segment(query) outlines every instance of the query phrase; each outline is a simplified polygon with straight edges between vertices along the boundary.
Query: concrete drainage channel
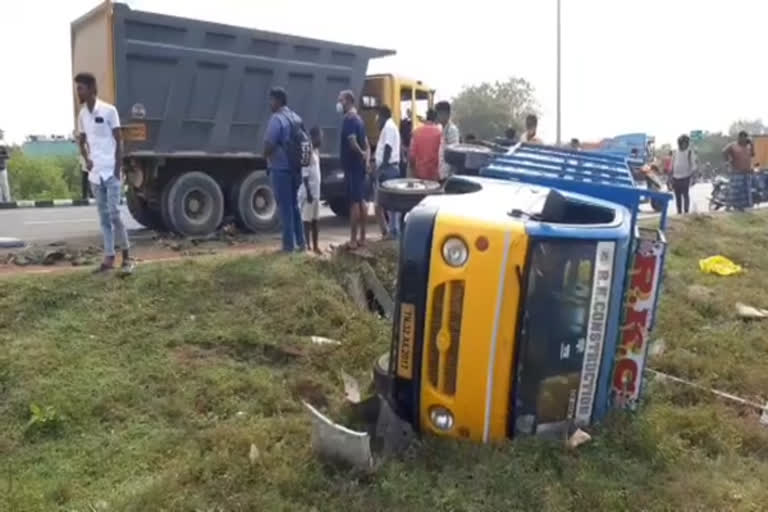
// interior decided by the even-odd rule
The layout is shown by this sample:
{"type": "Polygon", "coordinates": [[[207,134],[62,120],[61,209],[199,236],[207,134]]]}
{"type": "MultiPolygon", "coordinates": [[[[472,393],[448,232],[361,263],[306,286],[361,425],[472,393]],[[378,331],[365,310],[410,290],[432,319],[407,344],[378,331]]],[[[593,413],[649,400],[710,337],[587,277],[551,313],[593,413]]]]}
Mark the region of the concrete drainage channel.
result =
{"type": "MultiPolygon", "coordinates": [[[[373,472],[379,460],[403,452],[415,438],[411,425],[400,419],[390,406],[385,396],[388,387],[389,353],[379,356],[374,364],[373,375],[374,395],[362,398],[360,383],[341,369],[341,375],[349,411],[347,419],[352,425],[365,426],[358,431],[335,422],[309,403],[303,402],[312,419],[312,443],[314,451],[326,460],[343,464],[364,472],[373,472]]],[[[344,284],[350,296],[360,309],[391,321],[394,314],[394,302],[371,265],[366,260],[359,265],[359,270],[346,274],[344,284]]]]}

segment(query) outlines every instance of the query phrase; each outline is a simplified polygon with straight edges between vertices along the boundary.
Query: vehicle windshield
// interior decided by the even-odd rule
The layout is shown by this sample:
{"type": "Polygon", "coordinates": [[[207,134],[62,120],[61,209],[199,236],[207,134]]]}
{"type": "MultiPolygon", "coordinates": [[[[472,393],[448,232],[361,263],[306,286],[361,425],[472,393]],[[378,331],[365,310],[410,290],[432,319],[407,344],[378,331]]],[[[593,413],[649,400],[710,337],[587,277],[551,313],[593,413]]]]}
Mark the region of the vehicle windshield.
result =
{"type": "Polygon", "coordinates": [[[527,275],[521,277],[525,292],[517,345],[519,349],[514,396],[514,434],[533,434],[560,433],[573,417],[590,416],[604,335],[613,259],[613,243],[590,240],[535,240],[531,247],[527,275]],[[584,366],[585,354],[588,364],[584,366]]]}

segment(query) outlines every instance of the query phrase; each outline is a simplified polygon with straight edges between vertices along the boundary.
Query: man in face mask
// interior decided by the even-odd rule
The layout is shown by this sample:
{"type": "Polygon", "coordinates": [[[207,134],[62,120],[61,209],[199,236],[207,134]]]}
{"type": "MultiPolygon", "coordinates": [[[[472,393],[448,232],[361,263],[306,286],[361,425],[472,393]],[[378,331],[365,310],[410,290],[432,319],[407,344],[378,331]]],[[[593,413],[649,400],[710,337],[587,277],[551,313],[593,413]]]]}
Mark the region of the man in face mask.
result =
{"type": "Polygon", "coordinates": [[[345,90],[339,94],[336,110],[343,115],[340,142],[340,159],[345,179],[347,190],[347,195],[350,205],[350,235],[349,248],[353,250],[366,244],[366,237],[367,207],[365,203],[365,181],[370,155],[370,150],[363,121],[357,113],[355,106],[355,97],[353,91],[345,90]]]}

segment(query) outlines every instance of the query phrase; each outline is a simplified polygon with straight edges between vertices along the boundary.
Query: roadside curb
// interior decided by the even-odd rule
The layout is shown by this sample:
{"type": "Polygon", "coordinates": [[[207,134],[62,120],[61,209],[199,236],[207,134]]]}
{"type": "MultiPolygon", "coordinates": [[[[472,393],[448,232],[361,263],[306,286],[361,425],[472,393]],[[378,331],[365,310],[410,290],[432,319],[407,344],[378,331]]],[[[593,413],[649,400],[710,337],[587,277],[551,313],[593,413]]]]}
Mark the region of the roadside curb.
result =
{"type": "MultiPolygon", "coordinates": [[[[57,199],[55,200],[24,200],[8,202],[0,202],[0,210],[35,208],[45,208],[81,206],[91,206],[96,204],[95,199],[81,200],[83,199],[57,199]]],[[[121,197],[120,205],[125,204],[125,200],[121,197]]]]}
{"type": "Polygon", "coordinates": [[[61,199],[55,200],[24,200],[8,202],[0,202],[0,209],[42,208],[63,207],[70,206],[88,206],[96,204],[94,199],[83,200],[61,199]]]}

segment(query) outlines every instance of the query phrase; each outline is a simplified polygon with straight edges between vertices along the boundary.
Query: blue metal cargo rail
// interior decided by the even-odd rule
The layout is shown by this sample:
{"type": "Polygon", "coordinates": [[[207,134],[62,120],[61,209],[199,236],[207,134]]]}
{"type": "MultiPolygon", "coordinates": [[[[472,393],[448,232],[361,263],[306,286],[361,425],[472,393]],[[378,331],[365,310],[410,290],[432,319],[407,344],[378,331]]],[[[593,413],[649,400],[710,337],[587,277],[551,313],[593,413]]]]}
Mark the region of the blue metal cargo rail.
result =
{"type": "Polygon", "coordinates": [[[509,153],[496,157],[488,166],[480,171],[481,176],[529,183],[582,194],[610,201],[625,206],[633,216],[633,230],[638,217],[640,204],[653,199],[661,201],[664,206],[661,211],[659,228],[663,231],[666,227],[668,204],[672,196],[666,193],[654,191],[637,187],[627,159],[619,156],[590,151],[580,151],[540,145],[521,144],[511,149],[509,153]]]}

